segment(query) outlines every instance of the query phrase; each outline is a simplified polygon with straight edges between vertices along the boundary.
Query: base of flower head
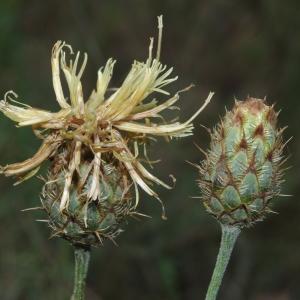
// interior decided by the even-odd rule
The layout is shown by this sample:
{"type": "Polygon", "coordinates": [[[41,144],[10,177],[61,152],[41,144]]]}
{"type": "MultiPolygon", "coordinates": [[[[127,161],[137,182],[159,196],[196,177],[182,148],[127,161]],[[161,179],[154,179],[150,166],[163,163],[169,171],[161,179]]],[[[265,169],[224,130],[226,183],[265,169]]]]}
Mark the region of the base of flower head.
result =
{"type": "Polygon", "coordinates": [[[69,199],[68,206],[62,210],[60,209],[61,199],[65,184],[65,178],[63,170],[55,175],[52,170],[44,187],[41,199],[43,207],[47,213],[49,218],[49,225],[53,232],[52,236],[61,237],[78,246],[101,246],[104,240],[109,239],[113,241],[122,231],[122,226],[127,222],[128,218],[137,214],[130,190],[127,184],[126,174],[116,166],[109,164],[102,164],[100,177],[98,177],[99,194],[96,199],[90,199],[89,192],[93,183],[93,173],[86,178],[83,186],[81,182],[90,164],[82,163],[79,172],[72,178],[72,182],[69,188],[69,199]]]}

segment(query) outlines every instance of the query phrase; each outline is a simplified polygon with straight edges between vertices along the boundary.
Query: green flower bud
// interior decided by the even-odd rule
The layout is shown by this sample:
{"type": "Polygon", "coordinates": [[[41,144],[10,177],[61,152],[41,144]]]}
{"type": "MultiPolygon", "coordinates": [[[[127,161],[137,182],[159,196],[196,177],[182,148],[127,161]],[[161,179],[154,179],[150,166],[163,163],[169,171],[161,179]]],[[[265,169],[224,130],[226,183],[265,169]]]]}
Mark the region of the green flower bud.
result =
{"type": "Polygon", "coordinates": [[[211,135],[211,143],[205,159],[200,166],[200,178],[199,185],[203,193],[203,202],[208,212],[225,225],[232,225],[240,227],[249,226],[265,217],[271,210],[271,200],[280,193],[280,186],[282,182],[282,151],[284,147],[282,140],[282,130],[276,128],[277,115],[272,106],[265,105],[265,100],[249,98],[244,101],[237,101],[231,111],[227,112],[225,116],[213,131],[211,135]]]}

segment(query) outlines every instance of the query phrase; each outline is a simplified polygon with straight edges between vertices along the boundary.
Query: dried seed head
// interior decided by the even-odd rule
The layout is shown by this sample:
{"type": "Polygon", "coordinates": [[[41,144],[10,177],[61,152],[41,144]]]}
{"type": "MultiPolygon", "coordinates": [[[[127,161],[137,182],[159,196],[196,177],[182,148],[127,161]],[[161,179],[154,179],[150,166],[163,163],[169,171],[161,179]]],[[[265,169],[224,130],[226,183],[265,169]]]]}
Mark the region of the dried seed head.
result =
{"type": "MultiPolygon", "coordinates": [[[[55,211],[59,210],[62,220],[66,214],[67,221],[71,220],[69,212],[74,190],[78,193],[77,199],[85,209],[85,219],[89,218],[88,214],[90,206],[96,201],[101,202],[105,177],[104,166],[113,166],[117,172],[122,171],[122,177],[116,177],[114,184],[125,189],[122,181],[125,176],[129,186],[133,186],[135,190],[134,208],[138,203],[139,199],[138,187],[159,200],[157,193],[148,185],[154,183],[171,188],[148,171],[140,161],[140,148],[145,153],[146,143],[152,136],[175,137],[184,137],[192,134],[193,127],[192,122],[211,100],[213,95],[211,92],[205,102],[191,118],[184,123],[169,121],[159,122],[162,112],[173,107],[179,98],[180,91],[160,104],[150,96],[154,93],[165,95],[170,95],[165,89],[167,85],[175,81],[178,77],[170,77],[173,69],[164,65],[159,61],[161,48],[162,24],[162,17],[158,17],[159,35],[156,58],[152,56],[153,39],[151,39],[148,59],[144,62],[134,61],[128,74],[120,87],[110,94],[108,89],[116,61],[110,58],[103,68],[99,69],[96,87],[88,98],[84,100],[81,79],[87,63],[87,57],[85,53],[80,64],[81,57],[78,51],[73,59],[67,60],[68,52],[73,55],[72,47],[64,42],[58,41],[53,47],[51,60],[53,85],[57,101],[60,107],[59,111],[54,113],[24,105],[16,101],[17,94],[9,91],[0,103],[0,109],[7,117],[16,122],[19,127],[26,126],[32,126],[35,134],[44,141],[40,148],[33,157],[22,162],[8,165],[2,168],[2,172],[7,176],[18,176],[20,181],[27,179],[36,173],[43,162],[48,159],[54,160],[50,169],[49,181],[44,190],[48,199],[44,200],[44,204],[53,203],[55,211]],[[62,73],[66,81],[69,94],[67,98],[62,87],[61,78],[62,73]],[[58,191],[51,199],[50,187],[58,191]],[[58,177],[60,182],[52,183],[58,177]]],[[[46,207],[51,219],[53,216],[52,208],[46,207]]],[[[56,231],[65,228],[56,223],[56,231]]],[[[81,216],[75,223],[82,224],[81,216]]]]}
{"type": "Polygon", "coordinates": [[[282,182],[282,166],[283,155],[282,130],[276,129],[277,115],[272,106],[268,106],[263,99],[248,98],[244,101],[237,101],[232,111],[227,112],[224,118],[213,131],[211,138],[211,142],[207,157],[200,166],[200,179],[199,184],[202,191],[204,204],[208,212],[218,219],[222,223],[242,227],[251,225],[257,221],[262,220],[271,210],[271,199],[280,194],[280,186],[282,182]]]}

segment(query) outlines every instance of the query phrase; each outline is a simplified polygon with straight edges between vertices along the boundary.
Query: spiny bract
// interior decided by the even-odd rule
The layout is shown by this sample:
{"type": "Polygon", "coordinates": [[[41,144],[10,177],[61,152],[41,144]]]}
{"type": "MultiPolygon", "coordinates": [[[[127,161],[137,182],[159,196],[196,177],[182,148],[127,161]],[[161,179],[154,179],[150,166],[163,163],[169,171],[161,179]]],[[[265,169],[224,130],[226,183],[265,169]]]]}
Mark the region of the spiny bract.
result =
{"type": "Polygon", "coordinates": [[[171,188],[148,171],[143,164],[143,160],[151,164],[147,156],[146,145],[157,136],[162,136],[167,138],[184,137],[192,134],[193,126],[192,122],[211,100],[213,93],[210,93],[205,102],[192,117],[183,123],[165,120],[161,114],[164,110],[174,108],[174,104],[178,101],[180,92],[159,104],[151,94],[170,95],[164,88],[178,78],[169,78],[173,68],[168,68],[159,61],[160,56],[162,29],[162,17],[158,17],[159,34],[156,58],[152,54],[154,38],[150,38],[149,55],[145,62],[134,61],[128,74],[119,88],[108,88],[116,60],[109,59],[104,67],[99,69],[96,88],[85,100],[81,80],[87,61],[86,53],[80,67],[80,53],[78,52],[74,60],[67,61],[67,52],[73,53],[71,46],[59,41],[53,46],[51,63],[53,87],[60,110],[54,113],[30,107],[15,100],[16,94],[9,91],[0,103],[0,111],[20,126],[32,126],[34,132],[42,141],[41,147],[33,157],[22,162],[3,166],[0,171],[7,176],[17,176],[21,182],[36,174],[44,161],[50,159],[52,162],[42,195],[42,203],[49,215],[49,223],[55,235],[61,236],[76,244],[100,245],[105,237],[113,238],[120,230],[121,221],[129,215],[137,214],[135,209],[139,201],[139,187],[151,196],[160,200],[157,194],[149,185],[154,183],[171,188]],[[70,97],[66,97],[61,80],[61,72],[64,75],[70,97]],[[135,189],[135,201],[130,200],[129,187],[135,189]],[[141,152],[144,156],[142,161],[141,152]],[[111,173],[107,173],[108,168],[111,173]]]}
{"type": "Polygon", "coordinates": [[[199,184],[203,194],[203,202],[208,212],[214,216],[223,224],[233,225],[241,227],[250,225],[264,218],[267,213],[271,211],[270,206],[270,200],[275,196],[279,195],[282,173],[281,167],[282,163],[282,151],[284,146],[282,142],[282,130],[276,130],[277,115],[272,106],[266,105],[264,100],[252,98],[248,98],[244,101],[237,101],[232,111],[227,112],[224,118],[212,132],[210,148],[205,159],[200,166],[200,177],[199,184]]]}

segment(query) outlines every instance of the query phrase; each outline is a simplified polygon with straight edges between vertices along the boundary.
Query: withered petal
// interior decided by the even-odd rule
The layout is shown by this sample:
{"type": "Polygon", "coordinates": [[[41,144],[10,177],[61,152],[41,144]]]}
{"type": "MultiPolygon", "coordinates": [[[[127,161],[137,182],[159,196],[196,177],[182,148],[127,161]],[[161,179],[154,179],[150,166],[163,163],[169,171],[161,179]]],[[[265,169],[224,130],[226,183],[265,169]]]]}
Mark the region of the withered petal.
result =
{"type": "Polygon", "coordinates": [[[41,163],[47,159],[53,152],[58,147],[59,143],[58,141],[53,141],[45,140],[39,149],[33,157],[26,160],[22,162],[10,164],[4,167],[3,166],[2,173],[6,176],[12,176],[22,174],[31,170],[38,167],[41,163]]]}

